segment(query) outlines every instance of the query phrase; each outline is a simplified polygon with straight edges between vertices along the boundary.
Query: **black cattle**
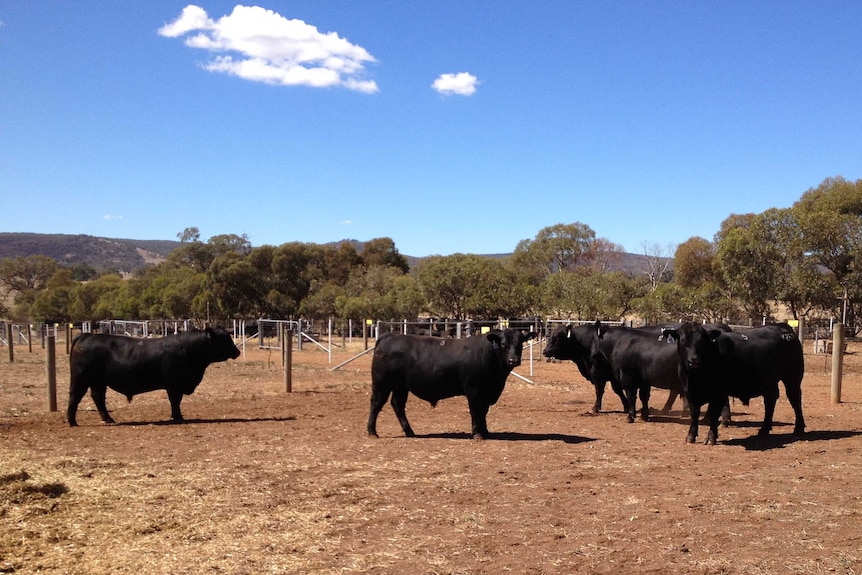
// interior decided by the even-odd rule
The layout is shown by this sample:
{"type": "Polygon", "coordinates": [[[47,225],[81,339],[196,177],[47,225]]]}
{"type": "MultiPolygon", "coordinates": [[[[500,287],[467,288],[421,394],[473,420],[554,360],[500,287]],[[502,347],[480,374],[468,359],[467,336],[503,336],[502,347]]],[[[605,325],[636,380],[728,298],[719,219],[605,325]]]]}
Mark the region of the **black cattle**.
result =
{"type": "Polygon", "coordinates": [[[778,382],[783,381],[786,394],[795,412],[794,435],[803,435],[805,427],[801,397],[801,384],[804,374],[804,361],[801,343],[792,328],[786,324],[771,325],[740,332],[728,333],[713,329],[709,331],[700,325],[688,323],[667,332],[677,339],[680,375],[690,406],[691,422],[686,441],[692,443],[696,441],[701,407],[708,403],[707,413],[710,427],[706,443],[715,445],[718,435],[719,414],[728,397],[736,397],[745,402],[754,397],[763,396],[765,409],[764,422],[758,434],[765,435],[771,431],[774,410],[779,394],[778,382]]]}
{"type": "Polygon", "coordinates": [[[191,395],[202,380],[206,368],[212,363],[237,358],[240,354],[229,333],[219,328],[205,328],[163,338],[147,340],[104,334],[81,334],[73,340],[70,356],[71,377],[67,418],[70,426],[77,426],[76,413],[78,406],[88,389],[103,421],[107,423],[114,423],[106,408],[106,389],[110,388],[126,396],[130,403],[134,395],[165,388],[171,405],[171,417],[176,422],[183,421],[180,405],[183,395],[191,395]]]}
{"type": "MultiPolygon", "coordinates": [[[[640,397],[642,406],[641,417],[644,421],[649,419],[649,402],[651,387],[666,389],[682,394],[683,388],[679,375],[676,345],[669,344],[664,337],[659,337],[647,330],[623,327],[606,327],[597,322],[595,327],[597,336],[593,343],[592,358],[596,368],[610,374],[611,381],[617,381],[626,397],[628,405],[628,422],[635,422],[637,411],[637,398],[640,397]]],[[[668,410],[672,401],[669,401],[662,410],[668,410]]],[[[669,400],[673,399],[676,395],[670,395],[669,400]]]]}
{"type": "Polygon", "coordinates": [[[516,330],[494,331],[464,339],[445,339],[423,336],[385,334],[377,341],[372,360],[372,389],[370,413],[367,427],[368,435],[377,437],[376,422],[379,414],[391,394],[391,404],[405,435],[410,437],[415,435],[407,420],[405,408],[409,392],[434,405],[440,400],[456,396],[466,396],[472,421],[473,438],[480,439],[488,436],[486,416],[490,406],[495,404],[503,391],[507,377],[513,368],[519,366],[524,342],[534,338],[536,333],[526,333],[516,330]]]}
{"type": "MultiPolygon", "coordinates": [[[[667,323],[663,324],[642,326],[636,329],[660,336],[664,336],[670,330],[679,328],[682,324],[680,323],[667,323]]],[[[687,401],[681,387],[674,387],[669,390],[669,396],[661,412],[668,412],[679,395],[683,396],[683,410],[687,412],[688,408],[687,401]]],[[[706,330],[715,329],[726,332],[733,331],[729,325],[722,323],[703,324],[706,330]]],[[[722,421],[729,422],[731,418],[729,404],[722,413],[722,421]]]]}
{"type": "MultiPolygon", "coordinates": [[[[627,372],[626,382],[633,383],[636,378],[649,386],[669,390],[669,396],[661,411],[669,411],[678,395],[682,394],[682,385],[677,372],[677,360],[674,346],[668,346],[665,341],[659,341],[663,326],[647,326],[639,328],[608,328],[598,322],[590,325],[566,326],[557,329],[550,337],[543,353],[547,358],[568,359],[576,363],[582,376],[594,384],[596,400],[591,412],[596,413],[600,412],[606,383],[610,382],[613,390],[620,398],[625,412],[635,413],[634,400],[627,397],[620,376],[627,372]],[[620,348],[614,357],[617,367],[613,366],[610,359],[612,349],[625,333],[634,333],[633,338],[639,343],[631,342],[626,346],[620,348]],[[607,340],[602,341],[608,329],[617,331],[607,340]],[[633,374],[636,364],[643,364],[640,375],[633,374]]],[[[636,397],[639,389],[633,389],[633,393],[636,397]]],[[[643,412],[648,415],[648,404],[643,412]]],[[[649,398],[648,387],[645,393],[649,398]]]]}
{"type": "Polygon", "coordinates": [[[576,326],[567,325],[559,328],[549,336],[543,354],[548,359],[572,360],[577,366],[579,371],[583,377],[594,385],[596,398],[591,413],[600,413],[606,382],[610,381],[613,390],[621,400],[624,411],[628,412],[628,402],[618,381],[611,377],[611,373],[605,362],[596,363],[592,356],[594,344],[598,334],[596,326],[592,324],[576,326]]]}

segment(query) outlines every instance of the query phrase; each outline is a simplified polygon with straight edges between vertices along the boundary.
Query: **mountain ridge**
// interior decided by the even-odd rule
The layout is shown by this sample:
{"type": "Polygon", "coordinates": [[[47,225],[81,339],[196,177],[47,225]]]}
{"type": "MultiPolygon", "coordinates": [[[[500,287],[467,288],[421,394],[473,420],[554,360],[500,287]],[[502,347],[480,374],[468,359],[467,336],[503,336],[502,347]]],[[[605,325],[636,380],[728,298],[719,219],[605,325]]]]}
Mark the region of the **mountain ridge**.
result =
{"type": "MultiPolygon", "coordinates": [[[[71,267],[82,264],[90,265],[99,272],[111,271],[134,272],[148,265],[153,265],[164,261],[171,252],[182,245],[178,240],[142,240],[93,236],[85,234],[51,234],[24,232],[0,232],[0,259],[40,255],[49,256],[61,265],[71,267]]],[[[630,273],[642,273],[646,268],[646,255],[623,253],[619,268],[630,273]]],[[[320,245],[335,246],[348,241],[360,252],[365,242],[353,239],[343,239],[320,245]]],[[[412,270],[418,262],[430,256],[412,256],[403,254],[412,270]]],[[[508,257],[512,253],[477,254],[497,259],[508,257]]]]}

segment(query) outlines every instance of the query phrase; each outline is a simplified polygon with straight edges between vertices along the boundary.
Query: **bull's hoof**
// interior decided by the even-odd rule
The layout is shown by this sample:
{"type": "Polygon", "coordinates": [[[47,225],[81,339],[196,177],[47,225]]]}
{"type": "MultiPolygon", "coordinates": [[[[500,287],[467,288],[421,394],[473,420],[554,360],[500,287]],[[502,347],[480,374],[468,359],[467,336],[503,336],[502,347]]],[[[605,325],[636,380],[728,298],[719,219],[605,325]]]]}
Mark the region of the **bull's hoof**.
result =
{"type": "Polygon", "coordinates": [[[694,444],[696,441],[696,436],[691,434],[690,434],[686,436],[686,438],[685,442],[688,444],[694,444]]]}
{"type": "Polygon", "coordinates": [[[379,438],[378,434],[374,431],[369,431],[368,433],[368,437],[373,438],[379,438]]]}
{"type": "Polygon", "coordinates": [[[75,422],[77,421],[70,421],[68,422],[70,427],[76,427],[79,425],[75,422]]]}
{"type": "Polygon", "coordinates": [[[769,436],[770,432],[770,428],[764,428],[766,427],[762,428],[758,431],[758,436],[762,437],[766,437],[769,436]]]}
{"type": "Polygon", "coordinates": [[[404,430],[404,433],[405,437],[415,437],[415,435],[416,435],[412,429],[406,429],[408,430],[404,430]]]}
{"type": "Polygon", "coordinates": [[[474,433],[472,438],[476,441],[482,441],[486,439],[487,438],[485,434],[479,433],[474,433]]]}
{"type": "Polygon", "coordinates": [[[794,428],[793,436],[798,437],[803,437],[805,433],[805,429],[804,426],[800,427],[798,426],[794,428]]]}
{"type": "Polygon", "coordinates": [[[627,418],[627,422],[630,423],[630,424],[635,422],[635,418],[631,416],[628,416],[627,418]]]}
{"type": "Polygon", "coordinates": [[[709,445],[711,446],[716,445],[717,442],[715,438],[707,438],[706,442],[705,440],[705,445],[709,445]]]}

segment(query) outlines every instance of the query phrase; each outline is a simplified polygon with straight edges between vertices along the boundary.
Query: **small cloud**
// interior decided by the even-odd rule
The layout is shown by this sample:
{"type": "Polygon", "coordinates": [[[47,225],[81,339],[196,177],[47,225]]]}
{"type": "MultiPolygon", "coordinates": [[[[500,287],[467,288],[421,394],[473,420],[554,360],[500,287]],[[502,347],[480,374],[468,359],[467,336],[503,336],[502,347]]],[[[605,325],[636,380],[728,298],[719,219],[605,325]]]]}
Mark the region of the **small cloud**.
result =
{"type": "Polygon", "coordinates": [[[273,11],[256,6],[236,5],[231,14],[214,20],[200,7],[188,4],[175,20],[159,28],[158,35],[174,38],[186,35],[185,44],[190,47],[206,50],[212,54],[212,59],[203,66],[208,71],[225,73],[250,81],[289,86],[328,87],[338,86],[365,93],[374,93],[380,91],[375,81],[364,79],[366,64],[377,61],[366,49],[349,42],[334,32],[322,33],[314,26],[297,19],[288,19],[273,11]]]}
{"type": "Polygon", "coordinates": [[[105,214],[103,217],[104,220],[111,221],[121,220],[123,219],[123,215],[117,215],[105,214]]]}
{"type": "Polygon", "coordinates": [[[467,72],[462,72],[455,74],[442,74],[432,83],[432,88],[438,92],[445,95],[457,95],[470,96],[476,92],[476,88],[479,82],[477,77],[467,72]]]}
{"type": "Polygon", "coordinates": [[[343,220],[339,222],[342,225],[350,225],[353,223],[351,219],[350,221],[349,219],[347,220],[343,220]]]}

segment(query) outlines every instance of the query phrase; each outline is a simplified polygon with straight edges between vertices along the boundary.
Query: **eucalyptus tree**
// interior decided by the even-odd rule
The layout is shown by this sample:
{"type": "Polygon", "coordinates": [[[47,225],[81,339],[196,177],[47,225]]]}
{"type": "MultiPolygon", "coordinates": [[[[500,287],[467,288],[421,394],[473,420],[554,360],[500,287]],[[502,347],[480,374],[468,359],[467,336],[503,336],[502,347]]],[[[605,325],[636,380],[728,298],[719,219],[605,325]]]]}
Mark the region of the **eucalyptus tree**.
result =
{"type": "Polygon", "coordinates": [[[332,289],[330,293],[335,295],[335,306],[338,317],[360,320],[367,319],[396,320],[401,319],[415,319],[421,310],[420,292],[414,278],[403,273],[399,268],[385,265],[355,267],[340,296],[332,289]]]}
{"type": "Polygon", "coordinates": [[[37,292],[35,297],[29,307],[29,316],[33,318],[45,319],[49,318],[61,322],[67,322],[71,320],[70,309],[78,283],[73,279],[71,270],[67,268],[58,268],[48,281],[44,289],[37,292]]]}
{"type": "Polygon", "coordinates": [[[0,284],[3,284],[16,291],[23,292],[30,290],[40,290],[46,288],[51,281],[60,267],[55,260],[47,256],[41,255],[31,255],[31,256],[11,258],[3,260],[0,264],[0,284]]]}
{"type": "Polygon", "coordinates": [[[95,321],[115,319],[114,311],[109,303],[115,299],[115,294],[119,292],[124,281],[120,274],[110,273],[105,274],[85,283],[78,285],[75,291],[73,300],[70,305],[70,315],[72,320],[95,321]]]}
{"type": "Polygon", "coordinates": [[[757,319],[770,315],[770,302],[777,298],[776,282],[779,278],[775,264],[775,260],[782,249],[770,241],[771,237],[755,214],[747,214],[743,217],[731,216],[732,221],[722,227],[720,238],[717,244],[717,258],[724,282],[730,289],[743,308],[749,319],[757,319]]]}
{"type": "Polygon", "coordinates": [[[470,317],[482,317],[491,318],[517,315],[522,308],[516,289],[517,279],[511,268],[498,259],[476,255],[461,253],[448,256],[434,256],[424,259],[417,265],[416,274],[417,280],[427,305],[428,311],[435,315],[457,319],[466,319],[470,317]]]}
{"type": "Polygon", "coordinates": [[[361,257],[364,265],[368,267],[377,266],[391,267],[395,268],[403,273],[409,272],[409,266],[406,258],[398,251],[393,240],[387,237],[383,237],[373,239],[365,243],[361,251],[361,257]]]}
{"type": "Polygon", "coordinates": [[[859,311],[855,309],[862,300],[862,180],[849,181],[839,177],[825,179],[817,188],[809,189],[794,205],[792,209],[801,229],[804,250],[815,263],[829,272],[834,281],[833,303],[832,308],[836,308],[835,302],[846,298],[852,318],[859,311]]]}
{"type": "Polygon", "coordinates": [[[525,272],[530,274],[537,283],[549,274],[565,271],[571,271],[577,267],[590,264],[595,256],[592,246],[596,239],[595,232],[588,226],[579,222],[569,224],[558,224],[541,229],[533,240],[525,239],[518,243],[512,256],[517,266],[525,272]]]}

